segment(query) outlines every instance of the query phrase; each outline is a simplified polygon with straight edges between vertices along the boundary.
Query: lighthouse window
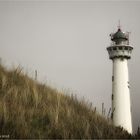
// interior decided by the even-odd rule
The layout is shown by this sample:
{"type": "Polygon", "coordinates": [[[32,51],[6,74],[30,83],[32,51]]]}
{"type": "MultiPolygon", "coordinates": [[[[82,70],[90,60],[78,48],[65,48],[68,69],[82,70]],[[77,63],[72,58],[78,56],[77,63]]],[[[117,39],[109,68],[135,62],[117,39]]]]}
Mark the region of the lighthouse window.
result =
{"type": "Polygon", "coordinates": [[[111,48],[108,48],[108,51],[111,51],[111,48]]]}
{"type": "Polygon", "coordinates": [[[112,81],[114,81],[114,76],[112,76],[112,81]]]}
{"type": "Polygon", "coordinates": [[[122,47],[119,47],[119,50],[122,50],[122,47]]]}
{"type": "Polygon", "coordinates": [[[114,97],[112,93],[112,99],[113,101],[113,97],[114,97]]]}
{"type": "Polygon", "coordinates": [[[125,46],[125,50],[128,50],[127,46],[126,48],[125,46]]]}

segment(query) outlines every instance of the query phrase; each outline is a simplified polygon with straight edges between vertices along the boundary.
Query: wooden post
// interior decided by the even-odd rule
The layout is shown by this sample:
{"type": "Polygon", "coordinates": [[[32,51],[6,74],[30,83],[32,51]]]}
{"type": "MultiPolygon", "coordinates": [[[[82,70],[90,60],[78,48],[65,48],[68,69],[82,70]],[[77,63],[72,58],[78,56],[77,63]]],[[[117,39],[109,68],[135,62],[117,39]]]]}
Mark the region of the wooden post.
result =
{"type": "Polygon", "coordinates": [[[35,80],[37,80],[37,70],[35,70],[35,80]]]}
{"type": "Polygon", "coordinates": [[[104,115],[104,103],[102,103],[102,115],[104,115]]]}
{"type": "Polygon", "coordinates": [[[111,111],[111,108],[110,107],[107,117],[108,119],[111,111]]]}

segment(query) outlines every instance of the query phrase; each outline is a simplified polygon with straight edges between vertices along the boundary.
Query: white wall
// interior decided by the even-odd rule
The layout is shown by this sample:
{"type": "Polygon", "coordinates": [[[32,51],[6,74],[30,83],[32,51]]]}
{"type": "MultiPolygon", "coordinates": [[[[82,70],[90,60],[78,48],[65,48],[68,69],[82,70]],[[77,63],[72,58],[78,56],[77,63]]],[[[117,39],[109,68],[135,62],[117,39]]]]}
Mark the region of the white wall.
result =
{"type": "Polygon", "coordinates": [[[113,61],[113,72],[114,80],[112,84],[113,84],[113,100],[112,109],[115,109],[113,115],[113,123],[118,126],[122,126],[130,133],[132,133],[132,129],[131,112],[130,94],[129,89],[129,83],[128,70],[127,59],[115,58],[113,61]]]}

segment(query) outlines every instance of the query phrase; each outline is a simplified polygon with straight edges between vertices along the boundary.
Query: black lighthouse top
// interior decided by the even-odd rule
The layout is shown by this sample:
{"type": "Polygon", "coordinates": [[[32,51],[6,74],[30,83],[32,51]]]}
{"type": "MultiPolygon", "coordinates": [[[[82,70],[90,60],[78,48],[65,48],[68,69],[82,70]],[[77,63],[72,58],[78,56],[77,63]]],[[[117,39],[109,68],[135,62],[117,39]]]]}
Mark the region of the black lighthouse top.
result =
{"type": "Polygon", "coordinates": [[[111,38],[111,46],[107,47],[107,50],[109,54],[109,58],[113,60],[113,59],[117,58],[121,58],[121,60],[125,59],[129,59],[131,58],[131,54],[133,49],[133,47],[129,45],[129,32],[124,33],[124,31],[123,33],[120,27],[119,27],[117,31],[114,33],[110,34],[111,38]]]}
{"type": "Polygon", "coordinates": [[[123,42],[129,41],[128,38],[128,34],[127,34],[123,32],[122,31],[119,27],[117,31],[117,32],[113,34],[109,35],[111,36],[111,40],[114,42],[115,42],[116,45],[118,45],[123,42]]]}

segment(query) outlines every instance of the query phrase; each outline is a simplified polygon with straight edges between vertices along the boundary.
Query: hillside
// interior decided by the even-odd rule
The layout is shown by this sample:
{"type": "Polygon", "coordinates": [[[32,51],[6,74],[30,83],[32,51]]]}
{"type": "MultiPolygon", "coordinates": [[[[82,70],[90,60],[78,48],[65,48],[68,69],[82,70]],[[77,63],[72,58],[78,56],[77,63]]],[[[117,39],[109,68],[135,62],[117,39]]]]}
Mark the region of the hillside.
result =
{"type": "Polygon", "coordinates": [[[0,67],[0,127],[0,137],[9,135],[8,138],[130,138],[131,136],[125,131],[118,127],[115,127],[110,123],[103,117],[98,114],[96,110],[92,109],[88,104],[83,101],[79,101],[76,97],[63,94],[54,89],[53,89],[46,85],[43,85],[32,79],[22,72],[20,68],[13,70],[9,71],[5,69],[1,64],[0,67]]]}

